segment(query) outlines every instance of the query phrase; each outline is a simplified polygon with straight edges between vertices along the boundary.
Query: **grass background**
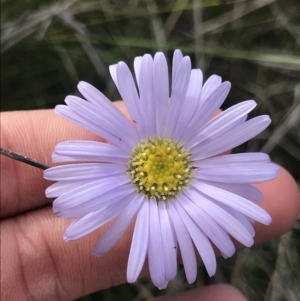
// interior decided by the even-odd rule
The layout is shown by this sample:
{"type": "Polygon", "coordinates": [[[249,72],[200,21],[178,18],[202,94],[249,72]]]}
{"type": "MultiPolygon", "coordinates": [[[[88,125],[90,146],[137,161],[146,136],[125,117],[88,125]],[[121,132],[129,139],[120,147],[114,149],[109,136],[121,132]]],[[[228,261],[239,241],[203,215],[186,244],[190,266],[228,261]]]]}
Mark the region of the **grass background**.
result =
{"type": "MultiPolygon", "coordinates": [[[[48,1],[44,0],[1,0],[1,111],[52,108],[63,101],[66,95],[77,94],[76,87],[79,80],[90,82],[113,100],[120,98],[109,75],[108,66],[121,60],[132,66],[134,56],[163,50],[171,62],[173,50],[179,48],[192,58],[193,66],[201,68],[206,78],[212,74],[222,75],[223,80],[231,81],[232,89],[222,108],[226,108],[243,100],[254,99],[259,103],[251,117],[262,114],[269,114],[273,121],[272,125],[258,137],[239,147],[234,151],[263,151],[269,153],[273,160],[287,168],[300,185],[300,12],[299,0],[116,0],[48,1]]],[[[196,286],[213,283],[230,283],[242,290],[249,300],[292,301],[300,300],[300,225],[298,222],[289,233],[264,245],[241,251],[228,260],[218,259],[218,270],[216,276],[208,278],[200,263],[197,282],[191,286],[186,283],[183,270],[179,268],[178,276],[165,290],[159,291],[145,278],[132,285],[126,284],[84,297],[77,301],[112,300],[144,300],[151,297],[189,289],[196,286]]]]}

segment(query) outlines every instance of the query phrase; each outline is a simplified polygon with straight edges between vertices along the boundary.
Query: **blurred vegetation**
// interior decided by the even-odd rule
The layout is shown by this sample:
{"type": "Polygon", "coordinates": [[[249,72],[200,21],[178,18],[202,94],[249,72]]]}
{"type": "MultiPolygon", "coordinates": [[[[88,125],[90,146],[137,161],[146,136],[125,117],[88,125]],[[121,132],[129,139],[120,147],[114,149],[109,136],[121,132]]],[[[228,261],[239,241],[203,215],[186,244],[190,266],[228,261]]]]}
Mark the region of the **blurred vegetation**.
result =
{"type": "MultiPolygon", "coordinates": [[[[232,90],[222,109],[247,99],[255,99],[259,104],[251,116],[269,113],[274,123],[260,136],[240,147],[236,151],[263,151],[269,153],[274,161],[286,167],[300,184],[300,33],[299,0],[116,0],[52,1],[40,0],[1,0],[1,111],[52,108],[63,101],[66,95],[77,94],[76,87],[79,80],[87,81],[97,87],[112,100],[120,98],[109,75],[108,66],[121,60],[132,66],[134,56],[163,50],[171,61],[173,50],[179,47],[185,55],[191,55],[193,66],[202,68],[206,78],[212,74],[222,75],[222,79],[232,81],[232,90]]],[[[80,301],[105,300],[144,300],[149,297],[188,289],[192,287],[215,282],[227,282],[239,287],[250,300],[278,301],[285,300],[295,301],[300,299],[300,271],[294,267],[300,266],[300,235],[295,229],[284,236],[262,246],[242,251],[229,260],[219,259],[218,273],[210,280],[200,264],[198,281],[192,286],[186,284],[182,268],[176,278],[165,291],[159,292],[146,278],[133,285],[127,284],[81,298],[80,301]]]]}

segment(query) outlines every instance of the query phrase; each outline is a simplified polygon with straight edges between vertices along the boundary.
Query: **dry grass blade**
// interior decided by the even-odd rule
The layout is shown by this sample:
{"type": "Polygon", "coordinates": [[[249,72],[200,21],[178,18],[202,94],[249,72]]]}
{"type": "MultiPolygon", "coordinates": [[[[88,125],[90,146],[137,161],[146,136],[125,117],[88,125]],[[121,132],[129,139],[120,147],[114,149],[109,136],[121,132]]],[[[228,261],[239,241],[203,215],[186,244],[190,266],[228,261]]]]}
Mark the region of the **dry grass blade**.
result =
{"type": "Polygon", "coordinates": [[[16,44],[29,35],[37,31],[43,30],[49,26],[53,18],[57,16],[63,12],[74,3],[77,2],[73,0],[60,3],[55,3],[51,6],[45,7],[36,12],[30,13],[26,15],[20,17],[19,19],[11,21],[11,20],[4,22],[1,27],[1,52],[5,51],[16,44]]]}

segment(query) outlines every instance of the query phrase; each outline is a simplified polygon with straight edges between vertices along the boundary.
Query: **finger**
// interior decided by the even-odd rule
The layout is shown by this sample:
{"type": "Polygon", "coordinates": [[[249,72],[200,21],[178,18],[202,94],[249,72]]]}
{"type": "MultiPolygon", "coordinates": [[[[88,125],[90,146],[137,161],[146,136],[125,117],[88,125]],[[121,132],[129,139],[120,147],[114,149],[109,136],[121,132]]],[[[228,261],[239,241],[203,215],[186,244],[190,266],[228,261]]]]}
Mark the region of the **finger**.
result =
{"type": "MultiPolygon", "coordinates": [[[[40,162],[51,166],[51,155],[56,144],[60,141],[81,139],[87,140],[105,141],[94,134],[87,131],[76,125],[71,123],[56,115],[53,110],[42,110],[40,111],[9,112],[1,114],[1,147],[16,152],[23,154],[40,162]]],[[[0,155],[2,174],[1,175],[2,190],[1,195],[0,212],[1,218],[15,215],[33,209],[50,204],[53,200],[45,198],[45,189],[49,186],[50,182],[44,181],[42,171],[36,168],[0,155]]],[[[130,119],[129,114],[123,102],[119,101],[114,103],[126,117],[130,119]]]]}
{"type": "Polygon", "coordinates": [[[223,284],[218,284],[216,285],[212,285],[195,289],[185,292],[177,294],[173,294],[152,299],[147,301],[247,301],[247,300],[240,291],[232,286],[223,284]]]}
{"type": "MultiPolygon", "coordinates": [[[[132,235],[132,226],[113,249],[106,255],[100,258],[91,255],[91,248],[107,228],[107,225],[84,238],[72,242],[66,243],[62,240],[62,235],[71,221],[54,217],[51,208],[44,208],[6,220],[1,223],[2,264],[3,286],[9,300],[19,300],[13,296],[23,296],[29,294],[38,300],[71,300],[95,291],[126,282],[126,270],[130,244],[132,235]]],[[[293,179],[285,170],[281,170],[278,178],[268,183],[259,185],[266,198],[262,204],[271,215],[273,219],[272,223],[269,227],[257,224],[254,225],[256,229],[256,242],[265,241],[285,233],[293,224],[299,213],[300,205],[298,188],[293,179]]],[[[144,270],[142,275],[146,275],[148,270],[144,270]]]]}
{"type": "MultiPolygon", "coordinates": [[[[61,141],[78,139],[103,141],[101,138],[87,131],[76,125],[71,123],[56,115],[53,110],[43,110],[39,111],[31,111],[11,112],[1,113],[1,147],[24,155],[51,166],[51,154],[56,144],[61,141]]],[[[1,171],[1,182],[3,188],[1,192],[1,201],[0,205],[1,217],[8,217],[35,208],[43,206],[53,201],[45,198],[45,188],[51,183],[44,180],[42,171],[36,168],[0,155],[1,171]]],[[[116,106],[129,118],[128,112],[122,102],[116,102],[116,106]]]]}

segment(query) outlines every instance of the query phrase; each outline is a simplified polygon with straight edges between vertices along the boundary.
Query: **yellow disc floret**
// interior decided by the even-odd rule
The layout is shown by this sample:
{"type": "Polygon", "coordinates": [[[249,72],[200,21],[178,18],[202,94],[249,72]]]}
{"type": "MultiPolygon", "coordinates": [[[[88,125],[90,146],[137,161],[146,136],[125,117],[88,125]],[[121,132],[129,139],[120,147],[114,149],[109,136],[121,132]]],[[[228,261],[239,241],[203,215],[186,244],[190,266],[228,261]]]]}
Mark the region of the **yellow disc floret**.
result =
{"type": "Polygon", "coordinates": [[[149,198],[155,198],[157,201],[169,199],[173,197],[189,184],[192,176],[192,168],[190,156],[179,144],[170,139],[150,138],[142,141],[133,149],[132,157],[128,164],[128,171],[132,179],[132,183],[136,185],[139,192],[144,194],[149,198]]]}

